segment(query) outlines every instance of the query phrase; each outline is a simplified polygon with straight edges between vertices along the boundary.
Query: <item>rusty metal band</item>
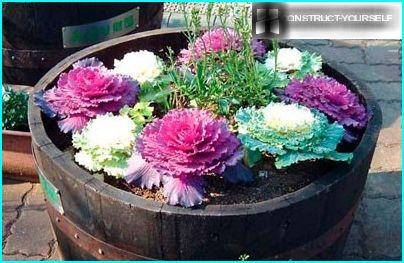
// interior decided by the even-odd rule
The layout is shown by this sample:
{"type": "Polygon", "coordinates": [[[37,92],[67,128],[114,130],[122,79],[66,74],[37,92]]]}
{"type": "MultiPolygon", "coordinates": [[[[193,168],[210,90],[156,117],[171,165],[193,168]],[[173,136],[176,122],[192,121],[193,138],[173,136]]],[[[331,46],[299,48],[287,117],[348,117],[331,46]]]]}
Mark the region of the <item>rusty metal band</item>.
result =
{"type": "MultiPolygon", "coordinates": [[[[102,260],[119,260],[132,259],[155,260],[155,259],[139,255],[116,247],[94,237],[75,225],[75,224],[63,215],[58,212],[47,200],[46,202],[47,209],[51,219],[58,228],[80,248],[88,252],[97,259],[102,260]]],[[[306,244],[268,258],[269,259],[310,259],[319,254],[331,246],[348,231],[354,217],[355,212],[359,202],[357,202],[346,215],[346,216],[330,229],[322,235],[306,244]]]]}
{"type": "Polygon", "coordinates": [[[305,244],[276,255],[267,259],[311,259],[316,256],[330,247],[336,242],[348,231],[353,220],[356,209],[359,204],[359,199],[356,203],[340,221],[331,228],[321,235],[315,239],[305,244]]]}
{"type": "Polygon", "coordinates": [[[139,255],[129,251],[121,249],[96,238],[83,230],[77,226],[70,220],[65,216],[61,214],[47,201],[46,202],[47,210],[51,220],[57,228],[61,231],[79,247],[90,254],[95,258],[99,260],[124,260],[131,259],[152,260],[156,260],[151,258],[139,255]]]}
{"type": "Polygon", "coordinates": [[[48,69],[52,67],[77,49],[63,50],[64,49],[56,50],[16,50],[4,48],[2,50],[3,61],[3,66],[10,67],[19,68],[44,69],[48,69]]]}

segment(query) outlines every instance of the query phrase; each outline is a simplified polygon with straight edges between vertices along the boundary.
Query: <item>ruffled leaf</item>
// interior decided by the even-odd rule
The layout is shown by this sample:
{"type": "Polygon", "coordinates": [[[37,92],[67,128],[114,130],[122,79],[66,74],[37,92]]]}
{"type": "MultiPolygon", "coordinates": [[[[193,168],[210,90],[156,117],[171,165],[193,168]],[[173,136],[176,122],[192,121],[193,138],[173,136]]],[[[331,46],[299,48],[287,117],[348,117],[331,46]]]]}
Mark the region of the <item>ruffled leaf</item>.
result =
{"type": "Polygon", "coordinates": [[[232,166],[228,166],[222,175],[225,179],[232,183],[247,182],[251,182],[253,179],[253,174],[251,170],[243,165],[240,161],[236,165],[232,166]]]}
{"type": "Polygon", "coordinates": [[[33,97],[35,105],[37,105],[45,115],[51,118],[53,118],[57,116],[57,113],[53,110],[51,106],[46,99],[44,99],[45,90],[37,90],[33,95],[33,97]]]}
{"type": "MultiPolygon", "coordinates": [[[[262,160],[262,154],[260,150],[251,150],[250,148],[246,148],[244,152],[244,161],[248,167],[252,167],[256,164],[262,160]]],[[[241,141],[244,143],[242,139],[241,141]]]]}
{"type": "Polygon", "coordinates": [[[190,207],[201,204],[203,199],[204,192],[203,185],[203,181],[202,177],[198,176],[179,177],[163,176],[163,182],[164,186],[163,191],[168,204],[173,205],[180,205],[184,207],[190,207]]]}
{"type": "Polygon", "coordinates": [[[298,162],[310,160],[319,159],[324,158],[324,156],[317,154],[306,152],[301,152],[303,153],[297,152],[289,152],[283,155],[280,155],[276,157],[275,166],[278,170],[282,168],[287,167],[298,162]]]}
{"type": "Polygon", "coordinates": [[[97,58],[93,57],[89,58],[87,58],[80,60],[72,65],[74,69],[75,68],[94,67],[100,67],[104,66],[102,62],[97,58]]]}
{"type": "Polygon", "coordinates": [[[139,186],[143,188],[152,189],[154,185],[159,188],[162,178],[161,174],[156,171],[149,163],[147,163],[137,151],[134,151],[127,163],[128,163],[127,169],[125,170],[124,175],[125,180],[130,184],[139,186]]]}
{"type": "Polygon", "coordinates": [[[315,75],[321,70],[322,66],[322,58],[320,55],[306,51],[305,50],[302,54],[302,65],[300,69],[292,74],[293,78],[297,78],[300,79],[307,75],[315,75]]]}
{"type": "Polygon", "coordinates": [[[353,141],[356,134],[352,131],[363,129],[366,125],[371,116],[371,111],[361,104],[358,97],[344,85],[329,77],[320,77],[306,76],[302,81],[298,80],[294,80],[286,87],[284,93],[279,97],[285,101],[292,101],[320,111],[328,116],[331,120],[336,121],[343,126],[348,131],[347,138],[349,141],[353,141]]]}

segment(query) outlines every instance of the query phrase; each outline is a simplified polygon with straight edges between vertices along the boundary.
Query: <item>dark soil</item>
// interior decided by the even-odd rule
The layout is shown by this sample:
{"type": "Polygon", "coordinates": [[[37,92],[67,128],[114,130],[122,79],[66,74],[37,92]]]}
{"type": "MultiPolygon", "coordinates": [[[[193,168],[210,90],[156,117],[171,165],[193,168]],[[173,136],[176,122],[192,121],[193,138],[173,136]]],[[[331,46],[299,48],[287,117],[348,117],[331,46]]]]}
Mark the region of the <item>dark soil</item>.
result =
{"type": "MultiPolygon", "coordinates": [[[[306,186],[334,168],[337,163],[327,160],[307,161],[292,166],[286,169],[278,170],[274,168],[272,158],[266,157],[261,163],[256,165],[253,169],[254,175],[254,179],[251,183],[245,184],[233,184],[218,176],[206,176],[205,185],[206,194],[202,205],[213,204],[217,205],[222,204],[243,204],[260,202],[290,193],[300,189],[306,186]]],[[[165,202],[165,200],[162,189],[156,187],[151,190],[129,185],[124,179],[118,179],[114,177],[103,174],[104,182],[109,184],[122,190],[130,192],[146,199],[161,202],[165,202]]],[[[73,147],[69,147],[64,151],[69,153],[73,157],[75,152],[73,147]]]]}
{"type": "Polygon", "coordinates": [[[156,187],[151,190],[147,189],[143,189],[139,187],[130,186],[124,179],[118,179],[114,177],[110,176],[105,176],[103,181],[113,186],[126,191],[131,192],[146,199],[161,202],[165,202],[165,199],[163,193],[162,188],[156,188],[156,187]]]}
{"type": "MultiPolygon", "coordinates": [[[[326,160],[306,161],[291,166],[286,169],[278,170],[273,166],[274,160],[269,157],[264,157],[263,161],[252,169],[254,174],[254,179],[251,183],[245,184],[233,184],[218,176],[206,176],[205,183],[206,194],[202,205],[213,204],[243,204],[260,202],[284,195],[300,189],[308,185],[319,178],[326,173],[334,168],[337,163],[332,161],[326,160]]],[[[162,202],[166,202],[161,188],[155,188],[151,190],[129,185],[124,179],[119,179],[103,174],[99,178],[104,178],[104,182],[109,184],[122,190],[127,191],[147,199],[162,202]]],[[[61,136],[58,134],[59,139],[58,143],[64,151],[71,155],[72,160],[74,160],[75,151],[71,144],[71,137],[68,135],[61,136]]],[[[355,148],[356,145],[341,143],[338,147],[340,151],[348,151],[355,148]]],[[[60,133],[56,128],[52,130],[60,133]]]]}
{"type": "Polygon", "coordinates": [[[261,163],[257,165],[253,168],[254,176],[254,180],[248,184],[231,184],[222,178],[213,176],[208,179],[206,184],[207,196],[205,202],[207,204],[233,204],[254,203],[264,201],[290,193],[300,189],[306,186],[316,180],[334,167],[335,163],[326,160],[322,160],[309,162],[304,162],[292,166],[287,169],[278,170],[273,167],[273,161],[268,158],[261,163]]]}

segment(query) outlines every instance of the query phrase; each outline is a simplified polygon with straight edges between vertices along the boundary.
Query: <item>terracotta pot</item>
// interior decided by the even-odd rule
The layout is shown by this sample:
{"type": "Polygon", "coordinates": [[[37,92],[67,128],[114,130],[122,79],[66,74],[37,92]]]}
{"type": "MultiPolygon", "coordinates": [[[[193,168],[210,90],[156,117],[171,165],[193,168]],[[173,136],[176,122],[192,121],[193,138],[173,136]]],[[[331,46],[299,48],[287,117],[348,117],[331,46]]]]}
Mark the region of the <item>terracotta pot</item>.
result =
{"type": "Polygon", "coordinates": [[[9,130],[3,130],[2,133],[2,157],[3,177],[9,178],[17,180],[21,180],[33,182],[39,182],[39,181],[35,167],[34,159],[32,155],[31,140],[31,132],[25,132],[9,130]]]}

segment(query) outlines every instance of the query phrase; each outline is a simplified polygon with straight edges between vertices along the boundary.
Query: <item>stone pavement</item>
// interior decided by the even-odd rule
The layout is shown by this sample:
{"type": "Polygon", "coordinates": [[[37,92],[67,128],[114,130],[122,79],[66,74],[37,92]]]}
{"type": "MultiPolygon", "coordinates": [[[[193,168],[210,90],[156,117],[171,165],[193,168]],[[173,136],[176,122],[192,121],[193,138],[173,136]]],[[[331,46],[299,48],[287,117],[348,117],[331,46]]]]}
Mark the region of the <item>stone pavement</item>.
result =
{"type": "Polygon", "coordinates": [[[46,211],[44,202],[44,198],[40,184],[3,179],[3,190],[2,194],[3,198],[2,209],[3,213],[2,217],[3,227],[3,240],[2,244],[3,260],[33,260],[56,259],[60,258],[57,249],[57,243],[52,232],[50,220],[46,211]]]}
{"type": "MultiPolygon", "coordinates": [[[[378,101],[383,113],[383,128],[381,132],[371,167],[362,201],[359,208],[350,233],[344,254],[345,259],[401,259],[401,181],[401,140],[401,41],[359,41],[300,40],[291,42],[302,48],[309,48],[317,51],[323,55],[325,61],[334,61],[342,64],[368,84],[378,101]]],[[[45,210],[41,190],[39,184],[23,183],[3,179],[3,260],[15,260],[58,259],[57,244],[53,236],[48,216],[45,210]]]]}

